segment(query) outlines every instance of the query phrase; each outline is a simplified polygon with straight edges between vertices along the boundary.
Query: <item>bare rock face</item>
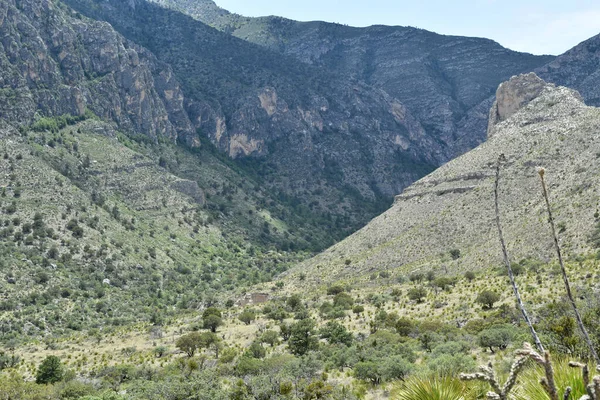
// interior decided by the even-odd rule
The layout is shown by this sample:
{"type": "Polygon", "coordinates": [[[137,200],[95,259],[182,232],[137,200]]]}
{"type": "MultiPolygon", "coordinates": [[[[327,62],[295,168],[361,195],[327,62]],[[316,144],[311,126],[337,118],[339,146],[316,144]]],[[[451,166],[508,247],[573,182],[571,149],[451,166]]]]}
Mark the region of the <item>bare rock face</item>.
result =
{"type": "Polygon", "coordinates": [[[485,140],[488,114],[494,92],[499,84],[514,75],[531,71],[553,60],[553,56],[539,56],[511,51],[488,39],[441,35],[415,28],[396,26],[376,26],[358,28],[323,22],[299,22],[278,17],[251,18],[231,13],[219,7],[211,0],[148,0],[187,14],[215,28],[247,41],[294,58],[303,63],[324,68],[346,79],[357,79],[384,91],[404,104],[412,115],[421,123],[427,134],[443,145],[444,162],[477,146],[485,140]]]}
{"type": "Polygon", "coordinates": [[[448,160],[448,152],[442,141],[429,133],[407,105],[381,89],[330,71],[318,65],[308,65],[291,56],[268,50],[214,29],[184,14],[158,6],[152,2],[137,0],[134,9],[125,2],[118,0],[64,0],[73,9],[91,18],[106,21],[129,40],[144,46],[162,62],[169,64],[184,89],[186,110],[194,126],[224,154],[260,169],[260,175],[268,189],[305,199],[314,206],[338,204],[340,198],[384,199],[388,201],[408,185],[448,160]]]}
{"type": "Polygon", "coordinates": [[[189,142],[194,131],[184,108],[184,99],[178,83],[168,66],[160,62],[148,51],[128,41],[120,35],[107,23],[87,19],[58,3],[46,0],[8,0],[0,3],[0,79],[0,115],[8,121],[17,124],[26,125],[32,122],[36,116],[81,115],[88,109],[103,119],[116,122],[123,131],[145,135],[155,139],[160,136],[174,140],[178,138],[189,142]]]}
{"type": "Polygon", "coordinates": [[[535,71],[540,77],[546,81],[577,90],[585,100],[586,104],[597,107],[600,106],[600,34],[581,43],[565,53],[561,55],[543,67],[539,68],[535,71]]]}
{"type": "Polygon", "coordinates": [[[514,76],[508,81],[503,83],[498,87],[495,100],[490,111],[488,126],[488,139],[495,133],[495,126],[499,123],[509,118],[526,105],[539,96],[545,87],[549,85],[532,72],[531,73],[514,76]]]}

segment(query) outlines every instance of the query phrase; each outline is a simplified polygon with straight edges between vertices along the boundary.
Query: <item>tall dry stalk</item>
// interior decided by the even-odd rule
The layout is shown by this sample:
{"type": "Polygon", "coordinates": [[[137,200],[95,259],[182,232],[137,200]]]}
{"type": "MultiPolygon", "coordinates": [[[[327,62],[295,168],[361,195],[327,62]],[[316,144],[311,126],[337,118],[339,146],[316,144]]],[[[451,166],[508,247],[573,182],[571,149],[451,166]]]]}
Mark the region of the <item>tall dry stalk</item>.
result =
{"type": "Polygon", "coordinates": [[[556,232],[555,224],[550,205],[548,193],[544,177],[545,173],[545,168],[538,168],[538,173],[540,177],[543,191],[543,196],[545,200],[555,247],[557,254],[567,295],[575,314],[577,323],[581,331],[593,357],[596,363],[600,365],[600,359],[591,341],[588,333],[583,323],[577,306],[573,297],[569,281],[564,264],[561,250],[556,232]]]}
{"type": "Polygon", "coordinates": [[[509,257],[504,238],[500,220],[499,201],[499,191],[500,171],[501,165],[506,159],[503,153],[498,158],[496,169],[496,175],[494,192],[495,200],[495,210],[496,222],[505,265],[507,269],[509,277],[518,306],[526,323],[528,326],[536,346],[541,353],[545,352],[544,348],[536,331],[535,330],[526,310],[513,274],[509,257]]]}

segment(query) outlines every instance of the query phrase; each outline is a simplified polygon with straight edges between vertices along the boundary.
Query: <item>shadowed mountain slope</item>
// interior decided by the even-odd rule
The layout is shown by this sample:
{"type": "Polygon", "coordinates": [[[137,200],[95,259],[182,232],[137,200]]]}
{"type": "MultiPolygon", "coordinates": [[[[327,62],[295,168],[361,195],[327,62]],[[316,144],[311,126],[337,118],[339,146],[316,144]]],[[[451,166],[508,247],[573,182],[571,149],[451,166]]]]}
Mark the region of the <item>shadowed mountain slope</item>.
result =
{"type": "Polygon", "coordinates": [[[488,39],[442,35],[413,27],[387,26],[375,26],[359,28],[324,22],[299,22],[274,16],[257,18],[244,17],[219,8],[212,0],[152,0],[158,3],[186,13],[222,31],[245,40],[295,58],[307,64],[319,66],[348,79],[357,79],[384,90],[404,103],[424,127],[427,133],[438,140],[446,150],[446,161],[473,148],[485,140],[487,112],[493,100],[489,100],[498,85],[513,75],[530,71],[552,60],[554,56],[539,56],[511,51],[488,39]]]}

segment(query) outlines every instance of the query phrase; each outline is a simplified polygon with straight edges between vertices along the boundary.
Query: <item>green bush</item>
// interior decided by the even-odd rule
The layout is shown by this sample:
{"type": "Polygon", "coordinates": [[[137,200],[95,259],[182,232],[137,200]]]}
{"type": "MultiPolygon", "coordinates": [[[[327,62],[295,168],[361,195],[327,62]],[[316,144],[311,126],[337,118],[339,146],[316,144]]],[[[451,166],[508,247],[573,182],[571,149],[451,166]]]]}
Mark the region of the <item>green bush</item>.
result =
{"type": "Polygon", "coordinates": [[[36,375],[36,384],[52,384],[58,382],[62,380],[64,375],[64,370],[61,362],[59,358],[51,355],[46,357],[38,368],[36,375]]]}
{"type": "Polygon", "coordinates": [[[502,350],[507,348],[510,343],[515,335],[514,329],[509,327],[491,327],[493,328],[486,329],[480,332],[478,336],[478,342],[481,347],[485,348],[489,348],[492,353],[494,353],[496,348],[502,350]]]}
{"type": "Polygon", "coordinates": [[[480,304],[481,304],[484,309],[491,309],[496,302],[500,299],[500,297],[496,292],[488,290],[483,290],[485,291],[480,292],[477,297],[475,301],[480,304]]]}
{"type": "Polygon", "coordinates": [[[424,287],[420,286],[418,287],[410,288],[407,294],[409,299],[418,303],[422,303],[424,299],[427,295],[427,291],[424,287]]]}

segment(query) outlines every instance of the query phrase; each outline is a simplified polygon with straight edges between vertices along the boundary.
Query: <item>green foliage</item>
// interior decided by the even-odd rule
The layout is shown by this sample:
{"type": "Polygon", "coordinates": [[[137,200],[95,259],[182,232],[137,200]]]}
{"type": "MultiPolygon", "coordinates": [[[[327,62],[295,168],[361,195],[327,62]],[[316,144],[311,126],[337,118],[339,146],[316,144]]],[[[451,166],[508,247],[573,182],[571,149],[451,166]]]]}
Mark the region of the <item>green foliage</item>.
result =
{"type": "Polygon", "coordinates": [[[208,307],[203,313],[202,320],[203,318],[203,324],[204,328],[209,330],[214,333],[218,330],[216,329],[223,324],[221,312],[217,308],[213,307],[208,307]]]}
{"type": "Polygon", "coordinates": [[[472,356],[462,353],[456,353],[454,354],[441,354],[432,356],[427,362],[427,367],[433,376],[442,376],[455,377],[462,373],[473,372],[477,366],[475,361],[472,356]]]}
{"type": "Polygon", "coordinates": [[[368,381],[373,384],[377,384],[381,383],[382,379],[382,369],[381,364],[376,362],[370,361],[365,361],[359,362],[354,366],[354,376],[358,379],[368,381]]]}
{"type": "Polygon", "coordinates": [[[409,336],[415,330],[415,326],[414,322],[410,319],[406,317],[402,317],[397,320],[395,324],[395,328],[397,332],[400,336],[409,336]]]}
{"type": "Polygon", "coordinates": [[[250,310],[244,310],[238,317],[238,319],[244,323],[244,324],[249,325],[256,319],[256,314],[254,311],[250,310]]]}
{"type": "Polygon", "coordinates": [[[334,307],[341,308],[345,310],[347,310],[351,309],[354,304],[354,299],[349,294],[345,293],[339,293],[334,296],[333,303],[334,307]]]}
{"type": "Polygon", "coordinates": [[[51,132],[57,132],[65,127],[74,125],[81,121],[89,119],[93,119],[97,117],[89,110],[87,108],[85,112],[82,116],[75,116],[68,114],[63,115],[54,117],[47,117],[41,118],[34,122],[30,127],[31,130],[38,132],[50,131],[51,132]]]}
{"type": "Polygon", "coordinates": [[[407,294],[409,299],[418,303],[422,303],[424,299],[427,295],[427,291],[423,286],[420,286],[416,287],[410,288],[407,294]]]}
{"type": "Polygon", "coordinates": [[[315,322],[311,319],[304,319],[291,326],[291,331],[288,343],[288,348],[292,354],[300,356],[307,354],[309,351],[314,350],[318,347],[318,341],[315,335],[315,322]]]}
{"type": "Polygon", "coordinates": [[[248,348],[246,354],[251,357],[255,358],[260,359],[264,358],[266,355],[266,351],[264,347],[259,343],[257,342],[253,342],[248,348]]]}
{"type": "Polygon", "coordinates": [[[359,314],[364,312],[365,310],[364,306],[360,305],[355,305],[352,310],[354,314],[359,314]]]}
{"type": "Polygon", "coordinates": [[[469,280],[467,281],[472,281],[474,280],[476,276],[474,272],[470,271],[466,271],[464,275],[465,279],[469,280]]]}
{"type": "Polygon", "coordinates": [[[336,295],[345,292],[345,288],[341,285],[335,285],[327,288],[327,294],[330,295],[336,295]]]}
{"type": "Polygon", "coordinates": [[[484,309],[491,309],[496,302],[500,299],[500,297],[496,292],[489,290],[484,290],[479,293],[475,301],[480,304],[481,304],[484,309]]]}
{"type": "Polygon", "coordinates": [[[496,348],[501,350],[506,349],[513,339],[515,334],[514,329],[510,327],[501,327],[494,327],[486,329],[480,332],[478,336],[478,343],[481,347],[485,348],[489,348],[492,353],[494,353],[496,348]]]}
{"type": "MultiPolygon", "coordinates": [[[[554,376],[557,387],[559,390],[559,398],[563,398],[565,388],[570,387],[573,389],[570,399],[581,399],[587,392],[582,377],[582,372],[580,368],[573,368],[568,365],[570,359],[566,358],[554,358],[553,362],[554,376]]],[[[544,372],[541,366],[535,365],[530,368],[526,368],[519,377],[519,383],[516,387],[513,394],[515,400],[549,400],[550,398],[542,386],[539,382],[540,377],[544,376],[544,372]]],[[[589,371],[594,371],[593,367],[589,365],[589,371]]]]}
{"type": "Polygon", "coordinates": [[[36,384],[52,384],[58,382],[62,380],[64,376],[64,369],[62,364],[59,358],[51,355],[46,357],[43,361],[38,368],[36,375],[36,384]]]}
{"type": "Polygon", "coordinates": [[[297,294],[294,294],[287,299],[286,302],[287,307],[292,311],[297,311],[302,305],[302,301],[301,297],[297,294]]]}
{"type": "Polygon", "coordinates": [[[449,252],[450,255],[453,260],[456,260],[461,257],[461,253],[459,249],[451,249],[449,252]]]}
{"type": "Polygon", "coordinates": [[[433,282],[433,286],[434,286],[442,290],[446,290],[451,286],[452,286],[456,283],[454,279],[447,277],[437,277],[433,282]]]}
{"type": "Polygon", "coordinates": [[[329,343],[334,344],[343,344],[347,346],[351,346],[353,339],[353,335],[346,328],[346,327],[337,322],[333,321],[329,321],[325,326],[321,328],[319,332],[322,339],[326,339],[329,343]]]}
{"type": "Polygon", "coordinates": [[[197,332],[193,332],[182,336],[176,341],[176,347],[180,350],[187,354],[188,357],[193,357],[196,351],[203,346],[203,340],[201,334],[197,332]]]}
{"type": "Polygon", "coordinates": [[[484,398],[475,396],[467,396],[473,392],[468,383],[463,382],[455,377],[443,376],[445,377],[427,377],[429,378],[415,377],[411,378],[399,385],[400,387],[394,395],[396,399],[401,400],[464,400],[467,398],[484,398]]]}
{"type": "Polygon", "coordinates": [[[276,331],[270,330],[266,330],[260,337],[260,342],[268,344],[272,347],[276,346],[279,342],[279,335],[276,331]]]}
{"type": "Polygon", "coordinates": [[[400,356],[391,356],[380,361],[382,362],[370,361],[358,362],[354,367],[354,374],[356,378],[370,382],[372,384],[378,384],[384,381],[389,381],[397,379],[404,379],[410,372],[413,368],[412,364],[400,356]]]}

